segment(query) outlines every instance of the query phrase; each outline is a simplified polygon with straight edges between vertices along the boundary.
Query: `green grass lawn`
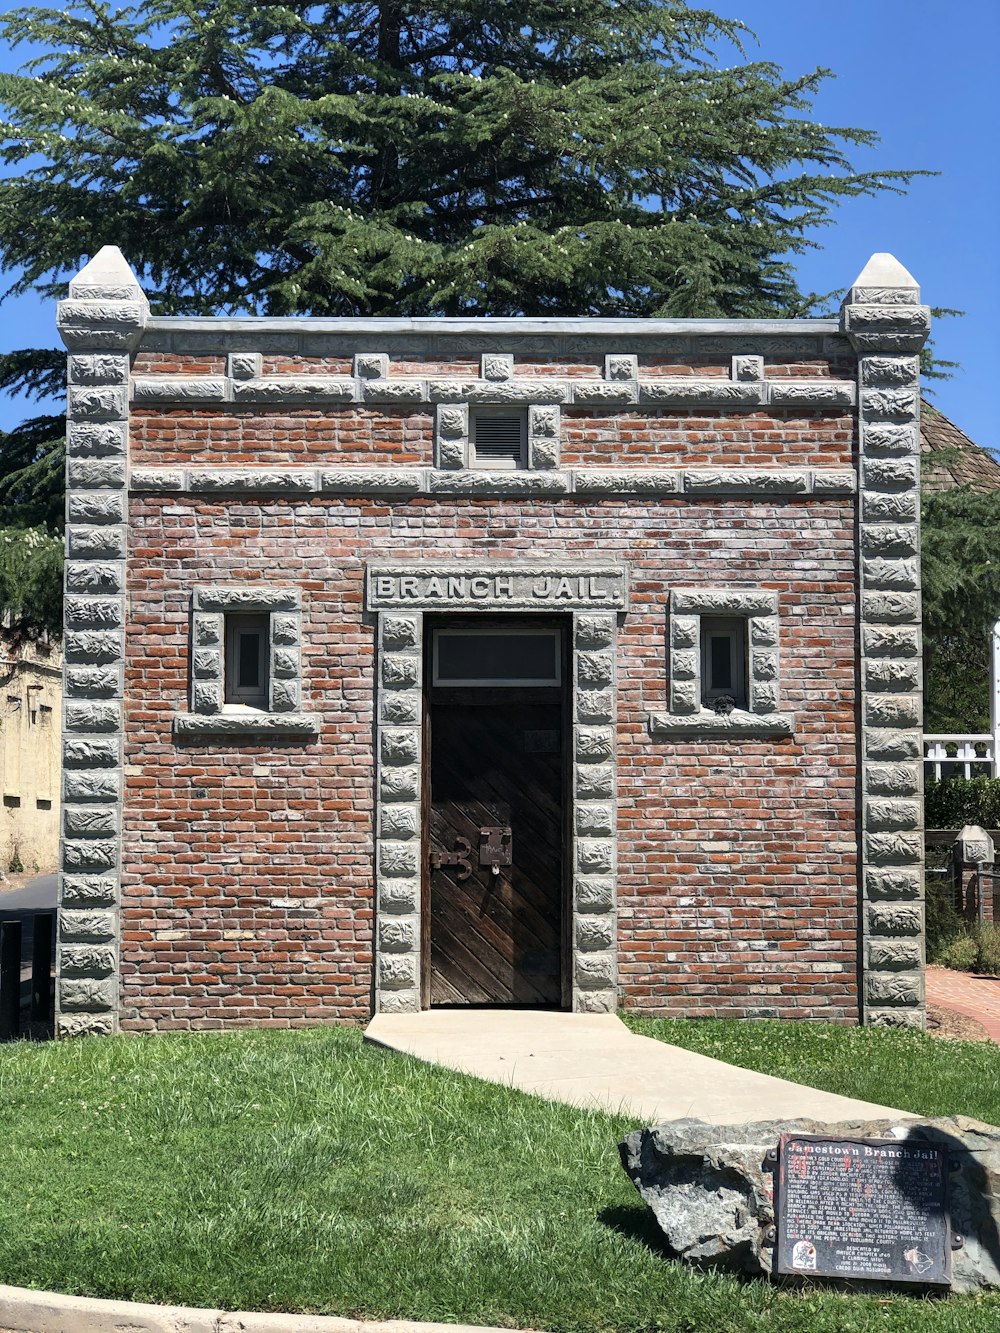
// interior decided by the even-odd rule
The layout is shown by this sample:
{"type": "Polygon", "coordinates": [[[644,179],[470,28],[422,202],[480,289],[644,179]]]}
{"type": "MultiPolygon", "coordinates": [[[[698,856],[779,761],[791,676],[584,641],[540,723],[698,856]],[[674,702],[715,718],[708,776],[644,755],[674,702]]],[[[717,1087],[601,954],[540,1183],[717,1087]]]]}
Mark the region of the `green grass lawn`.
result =
{"type": "MultiPolygon", "coordinates": [[[[941,1300],[783,1291],[769,1284],[694,1273],[663,1258],[651,1219],[619,1166],[616,1143],[635,1121],[562,1107],[365,1046],[353,1029],[92,1040],[0,1048],[0,1281],[86,1294],[185,1304],[450,1320],[594,1333],[610,1330],[683,1330],[687,1333],[840,1333],[844,1330],[926,1330],[977,1333],[1000,1328],[1000,1296],[941,1300]]],[[[993,1115],[1000,1072],[1000,1052],[891,1033],[813,1026],[707,1023],[656,1025],[670,1039],[773,1072],[921,1111],[993,1115]]]]}

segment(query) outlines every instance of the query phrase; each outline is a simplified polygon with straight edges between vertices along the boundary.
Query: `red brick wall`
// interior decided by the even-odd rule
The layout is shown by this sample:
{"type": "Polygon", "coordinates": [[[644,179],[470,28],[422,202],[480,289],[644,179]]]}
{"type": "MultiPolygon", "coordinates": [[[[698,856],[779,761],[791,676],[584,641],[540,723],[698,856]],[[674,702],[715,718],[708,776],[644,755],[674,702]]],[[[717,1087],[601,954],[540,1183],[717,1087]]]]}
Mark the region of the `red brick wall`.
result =
{"type": "Polygon", "coordinates": [[[217,376],[226,374],[226,357],[220,354],[212,355],[198,355],[174,353],[153,353],[140,350],[135,356],[132,367],[132,373],[137,376],[153,375],[158,376],[177,374],[185,377],[198,375],[217,376]]]}
{"type": "MultiPolygon", "coordinates": [[[[855,1019],[856,888],[855,817],[853,506],[850,501],[453,501],[235,500],[213,503],[172,495],[133,497],[130,553],[122,967],[124,1028],[281,1024],[367,1018],[371,1002],[374,618],[363,610],[363,569],[368,559],[568,557],[619,556],[632,566],[632,601],[619,637],[619,875],[621,977],[627,1004],[650,1012],[855,1019]],[[303,589],[304,704],[322,716],[318,740],[172,742],[171,718],[187,708],[188,628],[191,587],[233,580],[293,584],[303,589]],[[800,716],[794,739],[784,741],[651,739],[645,713],[666,708],[666,610],[668,589],[677,585],[770,587],[781,592],[782,707],[800,716]]],[[[239,449],[216,438],[211,461],[264,463],[337,449],[336,416],[305,411],[244,417],[239,449]]],[[[142,413],[135,460],[158,463],[183,454],[188,430],[172,413],[142,413]],[[174,430],[174,455],[158,452],[156,432],[174,430]]],[[[405,440],[357,408],[366,442],[391,437],[388,455],[405,440]]],[[[847,439],[828,440],[814,419],[806,451],[829,445],[846,458],[847,439]]],[[[402,419],[429,451],[430,417],[415,411],[402,419]]],[[[183,410],[191,430],[212,432],[216,413],[183,410]]]]}
{"type": "Polygon", "coordinates": [[[137,409],[131,417],[130,455],[133,465],[181,464],[240,465],[336,463],[346,465],[431,465],[433,417],[425,406],[407,409],[354,407],[332,409],[286,408],[259,415],[256,409],[209,408],[137,409]]]}
{"type": "MultiPolygon", "coordinates": [[[[235,412],[228,408],[192,410],[188,407],[162,410],[143,408],[133,413],[130,452],[134,465],[179,464],[219,465],[309,463],[429,465],[432,461],[432,418],[425,407],[398,410],[358,407],[285,409],[262,416],[251,410],[235,412]]],[[[563,408],[561,459],[563,465],[757,466],[762,467],[850,466],[854,441],[854,421],[846,412],[749,412],[725,419],[696,409],[563,408]]]]}
{"type": "Polygon", "coordinates": [[[565,466],[621,466],[736,466],[779,467],[850,466],[855,433],[852,417],[842,412],[789,412],[773,415],[764,410],[727,417],[706,414],[705,410],[688,411],[624,408],[563,408],[561,462],[565,466]]]}

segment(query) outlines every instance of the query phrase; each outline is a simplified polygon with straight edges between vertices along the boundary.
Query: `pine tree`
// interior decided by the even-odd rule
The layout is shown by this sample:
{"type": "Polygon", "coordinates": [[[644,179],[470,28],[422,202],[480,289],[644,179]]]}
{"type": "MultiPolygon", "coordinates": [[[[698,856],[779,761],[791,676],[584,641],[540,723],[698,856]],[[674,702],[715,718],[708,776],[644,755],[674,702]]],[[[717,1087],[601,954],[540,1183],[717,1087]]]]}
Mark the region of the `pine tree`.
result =
{"type": "MultiPolygon", "coordinates": [[[[67,7],[12,9],[0,24],[0,38],[41,50],[20,75],[0,76],[0,156],[11,174],[0,185],[0,268],[12,276],[10,291],[60,296],[67,276],[106,241],[118,244],[137,270],[156,313],[246,312],[337,316],[418,315],[770,316],[809,313],[818,299],[798,288],[792,264],[842,199],[903,188],[912,172],[854,173],[847,154],[876,140],[870,131],[819,126],[808,111],[826,70],[788,79],[766,60],[719,67],[719,48],[740,56],[746,28],[675,0],[460,0],[456,3],[260,3],[243,0],[152,0],[132,8],[79,0],[67,7]]],[[[58,419],[40,416],[0,439],[0,523],[54,521],[58,500],[58,419]]],[[[59,382],[59,354],[29,349],[0,359],[0,389],[20,388],[44,400],[59,382]]]]}
{"type": "Polygon", "coordinates": [[[63,544],[61,538],[39,528],[0,529],[0,606],[3,610],[2,633],[4,654],[27,638],[35,639],[44,634],[60,636],[62,632],[62,594],[63,544]]]}
{"type": "Polygon", "coordinates": [[[990,630],[1000,615],[1000,561],[997,550],[997,534],[1000,530],[1000,491],[978,492],[966,487],[925,495],[921,521],[925,694],[925,731],[943,733],[986,732],[989,724],[990,630]]]}

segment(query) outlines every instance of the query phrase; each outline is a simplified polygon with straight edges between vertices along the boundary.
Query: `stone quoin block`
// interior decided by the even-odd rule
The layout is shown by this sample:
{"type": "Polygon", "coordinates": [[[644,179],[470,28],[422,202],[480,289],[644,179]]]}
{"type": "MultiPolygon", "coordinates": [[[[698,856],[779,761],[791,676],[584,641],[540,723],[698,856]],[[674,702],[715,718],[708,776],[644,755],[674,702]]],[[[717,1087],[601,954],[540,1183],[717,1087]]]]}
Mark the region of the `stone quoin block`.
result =
{"type": "Polygon", "coordinates": [[[95,489],[124,486],[126,477],[126,471],[124,461],[120,459],[94,458],[71,458],[67,461],[67,479],[71,486],[83,489],[95,489]]]}
{"type": "Polygon", "coordinates": [[[389,374],[389,358],[387,354],[381,353],[356,353],[354,359],[353,372],[356,377],[369,380],[384,380],[389,374]]]}
{"type": "MultiPolygon", "coordinates": [[[[64,739],[63,752],[63,763],[68,768],[110,767],[116,768],[120,761],[120,746],[117,738],[90,738],[68,737],[64,739]]],[[[119,777],[117,773],[111,776],[115,779],[119,777]]]]}
{"type": "Polygon", "coordinates": [[[417,911],[419,904],[419,883],[414,879],[397,879],[381,878],[377,881],[379,905],[381,914],[390,913],[411,913],[417,911]]]}
{"type": "Polygon", "coordinates": [[[64,876],[62,886],[62,902],[66,908],[89,907],[113,904],[116,900],[118,889],[117,881],[109,877],[87,876],[64,876]]]}
{"type": "Polygon", "coordinates": [[[635,380],[637,376],[637,356],[626,354],[605,355],[604,368],[605,378],[611,381],[620,381],[635,380]]]}
{"type": "Polygon", "coordinates": [[[89,696],[119,696],[122,692],[122,675],[119,667],[97,666],[76,666],[67,664],[64,673],[64,682],[67,695],[72,697],[89,696]]]}
{"type": "Polygon", "coordinates": [[[126,452],[126,434],[127,428],[124,423],[111,423],[93,424],[84,422],[68,421],[67,426],[67,453],[69,457],[97,457],[108,456],[123,457],[126,452]]]}

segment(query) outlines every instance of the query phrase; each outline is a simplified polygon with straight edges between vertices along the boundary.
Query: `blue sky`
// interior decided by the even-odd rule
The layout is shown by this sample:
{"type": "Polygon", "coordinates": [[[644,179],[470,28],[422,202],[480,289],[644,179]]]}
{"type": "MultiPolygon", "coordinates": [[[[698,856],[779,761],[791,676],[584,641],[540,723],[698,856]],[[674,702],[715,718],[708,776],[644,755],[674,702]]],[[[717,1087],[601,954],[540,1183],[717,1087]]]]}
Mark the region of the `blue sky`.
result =
{"type": "MultiPolygon", "coordinates": [[[[849,286],[873,251],[890,250],[918,280],[927,303],[964,310],[965,316],[940,321],[934,333],[937,355],[962,363],[953,380],[937,383],[933,401],[978,443],[1000,450],[992,386],[1000,357],[1000,252],[997,241],[1000,188],[997,156],[1000,122],[995,86],[997,53],[1000,49],[1000,2],[991,0],[847,0],[828,7],[793,0],[706,0],[721,15],[742,20],[759,35],[759,46],[749,45],[748,57],[774,61],[793,76],[822,65],[836,72],[815,101],[815,118],[828,125],[852,125],[879,131],[880,146],[853,154],[859,169],[926,168],[941,175],[916,181],[905,196],[849,201],[839,208],[835,225],[815,233],[821,248],[803,257],[798,266],[802,287],[824,293],[849,286]]],[[[0,309],[0,348],[54,344],[54,309],[26,296],[0,309]]],[[[24,411],[19,403],[0,400],[0,425],[12,425],[24,411]]],[[[0,50],[0,69],[15,69],[21,56],[0,50]]],[[[722,63],[735,63],[735,54],[720,52],[722,63]]]]}
{"type": "Polygon", "coordinates": [[[824,292],[849,286],[873,251],[891,251],[921,285],[922,298],[930,305],[964,310],[964,317],[940,320],[933,333],[937,356],[962,363],[952,380],[935,383],[932,401],[979,444],[1000,450],[1000,432],[993,395],[1000,354],[1000,162],[1000,102],[996,89],[1000,32],[1000,2],[990,0],[841,0],[830,6],[795,0],[725,0],[712,6],[718,13],[743,21],[759,35],[759,46],[748,50],[796,75],[821,65],[835,71],[814,104],[815,118],[824,124],[872,128],[882,136],[878,148],[853,154],[858,169],[918,168],[939,171],[938,177],[916,180],[906,195],[847,202],[838,211],[836,224],[816,233],[823,248],[803,258],[798,267],[802,287],[824,292]]]}

